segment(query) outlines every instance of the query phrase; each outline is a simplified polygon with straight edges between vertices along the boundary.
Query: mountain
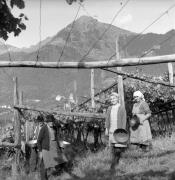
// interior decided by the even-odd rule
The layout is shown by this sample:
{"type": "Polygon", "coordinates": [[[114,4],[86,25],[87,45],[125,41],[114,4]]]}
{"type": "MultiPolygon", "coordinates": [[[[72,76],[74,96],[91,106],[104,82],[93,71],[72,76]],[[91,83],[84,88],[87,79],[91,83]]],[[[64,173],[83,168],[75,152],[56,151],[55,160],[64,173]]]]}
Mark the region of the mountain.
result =
{"type": "MultiPolygon", "coordinates": [[[[175,52],[175,30],[172,30],[164,34],[157,34],[151,33],[145,34],[141,36],[137,35],[135,36],[131,36],[127,39],[127,43],[128,45],[125,49],[125,56],[128,57],[135,57],[154,56],[163,55],[174,54],[175,52]],[[139,37],[132,41],[135,37],[137,37],[137,36],[139,37]]],[[[157,64],[155,65],[146,65],[137,67],[144,73],[147,74],[157,75],[161,75],[168,70],[166,65],[164,64],[157,64]]],[[[130,71],[136,68],[134,67],[127,67],[126,70],[130,71]]]]}
{"type": "MultiPolygon", "coordinates": [[[[77,19],[72,28],[72,24],[70,24],[55,35],[46,39],[40,43],[40,49],[38,44],[29,48],[23,48],[19,51],[14,51],[10,53],[12,61],[25,60],[32,61],[87,61],[108,60],[109,57],[115,53],[116,38],[120,36],[119,41],[123,56],[128,57],[139,57],[144,53],[146,53],[151,48],[155,49],[146,55],[154,55],[171,54],[175,52],[175,31],[173,30],[164,34],[155,34],[151,33],[140,36],[137,34],[108,24],[102,23],[90,17],[83,16],[77,19]],[[165,41],[167,38],[171,38],[169,40],[165,41]],[[69,35],[69,40],[66,39],[69,35]]],[[[81,97],[84,96],[90,96],[90,70],[70,69],[45,69],[23,68],[6,68],[6,73],[0,69],[1,76],[0,81],[1,88],[0,104],[8,103],[12,103],[13,88],[13,84],[9,76],[14,75],[18,77],[19,81],[20,90],[23,90],[25,99],[29,102],[29,99],[38,99],[42,100],[38,104],[45,106],[50,106],[56,103],[55,98],[58,94],[68,97],[70,93],[77,93],[79,101],[86,100],[81,97]]],[[[96,69],[95,72],[95,83],[96,91],[109,85],[109,82],[113,82],[115,75],[96,69]]],[[[143,72],[150,73],[161,74],[166,71],[165,65],[156,65],[152,66],[143,66],[139,67],[143,72]]],[[[9,60],[9,53],[4,53],[0,55],[0,59],[5,60],[9,60]]],[[[128,71],[135,70],[135,67],[123,68],[128,71]]]]}
{"type": "Polygon", "coordinates": [[[2,54],[12,52],[19,51],[22,49],[9,45],[10,44],[6,44],[2,42],[1,41],[0,48],[0,56],[2,54]]]}

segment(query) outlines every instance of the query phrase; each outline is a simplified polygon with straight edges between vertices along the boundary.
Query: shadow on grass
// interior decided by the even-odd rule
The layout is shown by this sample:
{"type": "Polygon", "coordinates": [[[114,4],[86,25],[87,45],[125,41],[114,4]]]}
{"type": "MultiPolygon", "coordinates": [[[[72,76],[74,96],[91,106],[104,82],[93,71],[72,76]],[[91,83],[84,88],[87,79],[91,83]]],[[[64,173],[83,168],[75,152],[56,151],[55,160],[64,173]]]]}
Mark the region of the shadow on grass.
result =
{"type": "Polygon", "coordinates": [[[154,157],[161,157],[167,155],[169,155],[175,153],[175,150],[168,150],[166,151],[161,153],[155,154],[157,155],[153,154],[146,156],[151,158],[154,157]]]}
{"type": "Polygon", "coordinates": [[[123,158],[127,158],[138,159],[146,157],[149,158],[153,158],[158,157],[156,158],[168,155],[175,153],[175,150],[168,150],[166,151],[157,153],[153,152],[149,151],[151,152],[145,152],[147,153],[141,152],[143,153],[137,154],[137,153],[133,155],[134,154],[130,155],[132,154],[127,154],[127,153],[123,155],[123,158]]]}
{"type": "MultiPolygon", "coordinates": [[[[133,173],[121,175],[120,176],[114,175],[111,174],[110,171],[94,170],[92,170],[90,171],[83,176],[85,177],[80,177],[73,175],[66,179],[73,180],[78,180],[76,179],[83,180],[118,180],[151,180],[155,179],[160,180],[158,179],[165,180],[174,180],[175,178],[175,171],[170,173],[169,174],[167,170],[159,170],[155,171],[151,170],[143,172],[137,173],[133,173]]],[[[119,170],[116,170],[116,174],[118,172],[119,170]]],[[[61,178],[61,180],[65,180],[63,179],[61,178]]]]}

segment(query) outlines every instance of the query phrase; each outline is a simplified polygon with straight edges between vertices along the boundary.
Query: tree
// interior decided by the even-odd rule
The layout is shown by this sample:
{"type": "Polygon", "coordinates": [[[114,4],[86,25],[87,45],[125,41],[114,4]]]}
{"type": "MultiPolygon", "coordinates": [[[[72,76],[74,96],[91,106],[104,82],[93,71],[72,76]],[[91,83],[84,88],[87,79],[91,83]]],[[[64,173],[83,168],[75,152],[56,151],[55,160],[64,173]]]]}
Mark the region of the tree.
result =
{"type": "Polygon", "coordinates": [[[9,33],[14,33],[14,36],[18,36],[21,32],[21,31],[26,29],[26,25],[22,22],[25,20],[28,20],[28,18],[22,13],[17,17],[14,16],[11,11],[15,6],[20,9],[23,9],[25,6],[25,4],[23,0],[0,0],[0,38],[4,38],[2,39],[7,40],[9,36],[9,33]]]}
{"type": "MultiPolygon", "coordinates": [[[[78,1],[77,0],[66,0],[66,2],[70,5],[74,2],[78,1]]],[[[85,1],[83,0],[78,0],[81,2],[85,1]]]]}

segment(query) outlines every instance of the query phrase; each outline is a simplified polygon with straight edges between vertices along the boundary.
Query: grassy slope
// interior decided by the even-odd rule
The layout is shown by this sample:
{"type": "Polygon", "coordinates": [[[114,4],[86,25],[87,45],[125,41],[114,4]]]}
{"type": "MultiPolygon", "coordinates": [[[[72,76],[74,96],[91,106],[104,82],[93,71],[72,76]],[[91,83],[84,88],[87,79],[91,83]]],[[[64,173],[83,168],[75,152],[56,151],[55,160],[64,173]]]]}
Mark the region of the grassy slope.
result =
{"type": "MultiPolygon", "coordinates": [[[[175,179],[175,139],[173,136],[170,138],[158,139],[154,140],[153,145],[153,150],[147,153],[144,153],[138,149],[130,149],[124,153],[119,165],[116,169],[116,173],[113,178],[109,172],[110,160],[110,152],[108,148],[107,148],[102,151],[95,154],[89,154],[84,158],[78,162],[77,167],[75,167],[73,173],[82,178],[79,179],[86,180],[90,179],[93,180],[101,179],[106,180],[112,179],[131,180],[136,180],[143,179],[147,180],[162,179],[160,180],[167,179],[175,179]]],[[[76,179],[75,177],[70,179],[76,179]]]]}
{"type": "MultiPolygon", "coordinates": [[[[85,180],[110,180],[112,179],[129,180],[174,180],[175,178],[175,135],[170,138],[168,137],[160,139],[155,139],[153,142],[153,149],[149,152],[145,153],[138,149],[131,149],[126,151],[121,159],[120,163],[116,169],[116,173],[112,176],[109,171],[110,161],[111,159],[109,147],[99,152],[95,153],[88,152],[84,158],[77,158],[74,166],[73,173],[75,175],[64,174],[60,177],[50,179],[55,180],[61,179],[63,180],[67,179],[74,180],[78,179],[85,180]]],[[[31,179],[36,180],[38,179],[38,174],[30,174],[27,178],[25,175],[21,175],[18,179],[27,180],[31,179]]],[[[8,178],[9,180],[14,178],[8,178]]]]}

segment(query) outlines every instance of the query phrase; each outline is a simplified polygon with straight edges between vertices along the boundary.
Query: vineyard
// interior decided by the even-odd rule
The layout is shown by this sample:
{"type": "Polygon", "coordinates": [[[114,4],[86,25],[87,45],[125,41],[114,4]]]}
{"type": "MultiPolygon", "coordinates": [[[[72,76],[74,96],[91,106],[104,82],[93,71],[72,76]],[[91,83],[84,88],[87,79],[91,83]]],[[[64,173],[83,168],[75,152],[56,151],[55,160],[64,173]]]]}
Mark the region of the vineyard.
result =
{"type": "MultiPolygon", "coordinates": [[[[35,115],[42,114],[44,115],[52,112],[57,120],[57,126],[59,133],[60,137],[65,140],[72,142],[83,142],[85,146],[87,146],[86,142],[89,134],[93,135],[94,143],[95,148],[99,143],[99,139],[101,143],[102,141],[101,137],[104,131],[104,124],[105,114],[106,110],[110,104],[109,99],[110,92],[117,91],[117,81],[111,85],[111,86],[107,88],[102,90],[95,95],[96,109],[91,108],[91,99],[87,100],[76,107],[74,106],[69,114],[67,115],[63,113],[59,114],[59,113],[55,111],[43,110],[38,109],[38,110],[27,108],[23,108],[22,114],[25,122],[26,119],[30,121],[37,118],[30,115],[31,111],[36,112],[35,115]],[[90,116],[91,113],[96,113],[96,116],[90,116]],[[86,117],[85,113],[90,113],[86,117]],[[79,112],[83,114],[75,114],[79,112]]],[[[127,113],[128,122],[131,117],[131,113],[133,102],[133,92],[137,90],[141,90],[144,94],[146,100],[149,104],[152,114],[150,121],[152,132],[154,137],[169,135],[173,132],[174,128],[175,105],[174,96],[174,89],[170,87],[163,86],[158,84],[156,85],[149,83],[142,82],[137,80],[129,79],[124,80],[125,101],[125,105],[127,113]]],[[[144,76],[148,79],[153,78],[144,76]]]]}
{"type": "MultiPolygon", "coordinates": [[[[74,105],[70,111],[65,111],[52,109],[52,110],[47,109],[33,108],[25,106],[15,106],[14,108],[19,112],[19,116],[21,123],[21,142],[26,142],[26,123],[30,123],[30,128],[33,128],[33,132],[37,124],[36,120],[38,115],[42,115],[44,117],[48,114],[53,114],[56,120],[57,134],[59,139],[70,142],[73,147],[73,151],[69,152],[73,157],[77,154],[82,155],[89,151],[93,152],[97,152],[107,146],[107,140],[104,135],[105,113],[107,109],[110,104],[109,100],[109,96],[111,92],[117,92],[118,88],[118,82],[114,82],[112,85],[107,88],[103,89],[99,92],[95,94],[95,108],[91,108],[91,99],[89,99],[76,106],[74,105]]],[[[162,137],[171,136],[175,130],[175,110],[174,91],[173,87],[169,87],[163,85],[141,81],[133,78],[124,78],[124,85],[125,105],[127,113],[127,120],[129,121],[131,117],[131,113],[133,102],[133,91],[139,90],[143,92],[145,98],[149,105],[152,112],[152,116],[150,122],[152,133],[154,138],[162,137]]],[[[2,143],[15,143],[15,127],[7,128],[6,134],[2,140],[2,143]]],[[[1,148],[1,156],[5,156],[9,159],[15,157],[17,152],[13,146],[9,147],[5,147],[1,148]]],[[[20,169],[25,169],[25,162],[28,158],[26,159],[26,155],[21,150],[18,154],[18,156],[21,160],[20,169]]],[[[151,79],[155,81],[155,77],[150,77],[143,75],[142,79],[146,79],[150,81],[151,79]]],[[[162,83],[168,83],[167,75],[161,78],[162,83]]],[[[128,124],[128,132],[129,130],[129,123],[128,124]]],[[[30,156],[30,152],[29,154],[27,156],[30,156]]]]}

